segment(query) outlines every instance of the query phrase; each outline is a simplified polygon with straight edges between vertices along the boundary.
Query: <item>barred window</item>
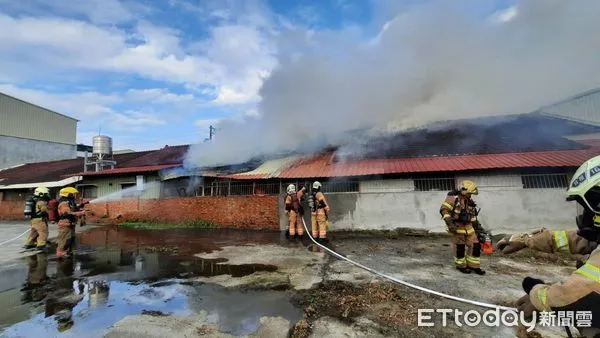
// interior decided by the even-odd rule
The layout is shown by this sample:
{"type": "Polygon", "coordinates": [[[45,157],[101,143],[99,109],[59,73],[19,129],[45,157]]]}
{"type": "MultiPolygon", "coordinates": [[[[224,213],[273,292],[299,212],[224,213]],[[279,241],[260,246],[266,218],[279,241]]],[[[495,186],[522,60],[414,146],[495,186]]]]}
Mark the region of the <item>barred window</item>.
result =
{"type": "Polygon", "coordinates": [[[567,174],[534,174],[530,175],[521,175],[522,184],[524,189],[558,189],[562,188],[566,189],[569,184],[569,180],[567,174]]]}
{"type": "Polygon", "coordinates": [[[98,197],[97,190],[97,186],[93,185],[84,185],[78,187],[81,193],[81,197],[85,199],[94,199],[98,197]]]}
{"type": "Polygon", "coordinates": [[[414,184],[414,191],[450,191],[456,189],[456,185],[455,178],[419,178],[413,180],[414,184]]]}

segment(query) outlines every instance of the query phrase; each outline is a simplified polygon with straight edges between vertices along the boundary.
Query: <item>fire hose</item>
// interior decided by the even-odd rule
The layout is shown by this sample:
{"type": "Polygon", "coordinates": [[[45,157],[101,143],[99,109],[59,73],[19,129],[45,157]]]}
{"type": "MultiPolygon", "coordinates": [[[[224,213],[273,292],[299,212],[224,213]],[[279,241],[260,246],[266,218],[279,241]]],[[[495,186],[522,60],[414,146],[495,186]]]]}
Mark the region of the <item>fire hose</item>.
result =
{"type": "Polygon", "coordinates": [[[393,282],[434,295],[464,303],[466,303],[482,307],[502,310],[507,311],[517,311],[517,309],[515,308],[498,305],[477,301],[467,299],[447,294],[433,290],[410,283],[385,274],[354,261],[342,255],[319,243],[313,238],[303,218],[302,219],[303,225],[308,236],[312,242],[332,255],[338,258],[348,262],[356,266],[393,282]]]}
{"type": "Polygon", "coordinates": [[[15,237],[8,240],[4,241],[0,243],[0,246],[17,239],[28,233],[28,232],[32,230],[30,229],[27,230],[21,234],[15,237]]]}

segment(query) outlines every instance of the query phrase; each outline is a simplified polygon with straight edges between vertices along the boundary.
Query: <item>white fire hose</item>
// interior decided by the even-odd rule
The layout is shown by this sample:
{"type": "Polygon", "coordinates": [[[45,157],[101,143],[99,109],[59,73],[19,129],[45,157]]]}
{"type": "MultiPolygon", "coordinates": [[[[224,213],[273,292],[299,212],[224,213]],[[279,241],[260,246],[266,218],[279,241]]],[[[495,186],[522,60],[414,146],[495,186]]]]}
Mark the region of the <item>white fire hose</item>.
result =
{"type": "Polygon", "coordinates": [[[348,262],[367,271],[396,283],[415,289],[449,299],[478,306],[483,307],[508,311],[517,311],[517,309],[515,308],[503,306],[482,302],[467,299],[450,295],[416,285],[407,282],[382,273],[352,260],[316,242],[312,236],[303,217],[302,221],[306,232],[313,243],[325,250],[332,255],[338,258],[348,262]]]}
{"type": "Polygon", "coordinates": [[[30,229],[27,230],[21,234],[15,237],[8,240],[4,241],[0,243],[0,246],[17,239],[28,233],[28,232],[32,230],[30,229]]]}

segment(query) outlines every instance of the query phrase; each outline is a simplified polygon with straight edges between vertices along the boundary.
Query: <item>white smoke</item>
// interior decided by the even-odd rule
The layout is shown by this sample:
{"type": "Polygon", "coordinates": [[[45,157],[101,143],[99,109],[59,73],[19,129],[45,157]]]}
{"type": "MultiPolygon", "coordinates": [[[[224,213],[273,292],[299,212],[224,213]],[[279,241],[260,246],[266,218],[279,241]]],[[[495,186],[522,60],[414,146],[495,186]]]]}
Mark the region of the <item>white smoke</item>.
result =
{"type": "Polygon", "coordinates": [[[261,87],[260,119],[250,118],[241,123],[230,122],[220,125],[220,131],[213,143],[192,146],[186,161],[189,166],[208,166],[241,163],[255,156],[295,150],[311,151],[327,145],[344,143],[350,136],[349,131],[368,128],[387,131],[396,131],[424,125],[431,122],[473,117],[530,112],[542,106],[584,91],[600,86],[600,34],[600,1],[531,0],[518,2],[516,6],[485,19],[458,8],[455,1],[437,1],[413,7],[400,13],[387,23],[376,38],[369,40],[357,29],[305,33],[296,31],[283,34],[279,46],[279,65],[261,87]]]}

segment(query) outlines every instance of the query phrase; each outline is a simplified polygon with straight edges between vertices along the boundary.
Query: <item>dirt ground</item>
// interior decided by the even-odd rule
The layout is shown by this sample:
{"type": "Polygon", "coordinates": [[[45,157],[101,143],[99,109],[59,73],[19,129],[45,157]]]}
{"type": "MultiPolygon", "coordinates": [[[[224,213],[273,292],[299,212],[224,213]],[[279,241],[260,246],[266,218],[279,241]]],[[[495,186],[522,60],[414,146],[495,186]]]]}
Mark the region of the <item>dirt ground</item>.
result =
{"type": "MultiPolygon", "coordinates": [[[[224,264],[263,264],[277,266],[277,271],[261,271],[237,279],[226,275],[196,278],[196,282],[213,283],[229,288],[254,289],[286,289],[293,293],[293,304],[304,310],[304,318],[296,323],[288,323],[287,330],[284,319],[261,318],[263,332],[270,332],[269,336],[296,337],[405,337],[448,337],[453,336],[476,337],[484,336],[507,337],[566,337],[562,328],[537,327],[532,333],[516,327],[456,326],[450,317],[447,326],[442,326],[440,317],[433,317],[434,327],[418,327],[417,309],[457,308],[463,311],[476,310],[482,313],[487,309],[442,298],[387,281],[349,263],[330,256],[321,249],[309,243],[291,242],[282,244],[234,245],[196,256],[208,259],[222,259],[224,264]]],[[[547,282],[561,281],[574,271],[575,257],[542,254],[526,250],[508,257],[497,253],[482,257],[482,268],[487,271],[486,275],[463,274],[454,269],[449,237],[442,235],[424,235],[418,232],[377,234],[367,233],[333,233],[330,247],[349,258],[389,275],[423,287],[463,298],[513,307],[515,301],[524,294],[520,283],[525,276],[539,277],[547,282]]],[[[123,332],[122,327],[126,322],[139,324],[140,316],[125,319],[114,326],[123,332]]],[[[110,336],[122,336],[113,331],[109,331],[110,336]]],[[[218,336],[218,328],[214,328],[214,335],[218,336]]]]}

